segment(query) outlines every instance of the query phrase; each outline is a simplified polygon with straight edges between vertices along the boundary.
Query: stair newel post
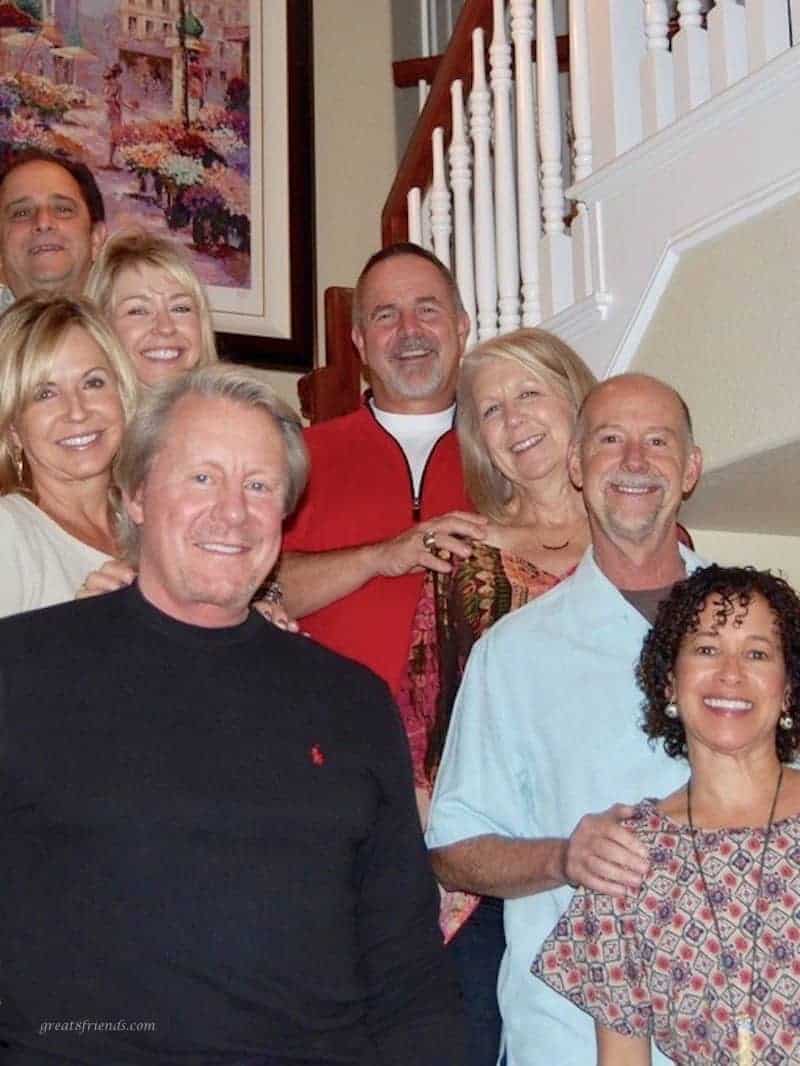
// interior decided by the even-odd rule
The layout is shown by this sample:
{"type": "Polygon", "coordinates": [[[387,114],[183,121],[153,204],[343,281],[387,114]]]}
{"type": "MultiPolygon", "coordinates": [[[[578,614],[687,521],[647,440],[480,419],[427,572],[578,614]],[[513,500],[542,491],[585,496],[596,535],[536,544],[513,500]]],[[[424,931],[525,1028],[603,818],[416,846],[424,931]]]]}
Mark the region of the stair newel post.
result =
{"type": "Polygon", "coordinates": [[[559,92],[559,76],[552,0],[538,0],[536,8],[537,73],[542,194],[544,233],[540,245],[541,304],[544,317],[549,317],[571,303],[573,298],[571,248],[570,238],[564,231],[565,204],[562,165],[561,103],[559,92]]]}
{"type": "Polygon", "coordinates": [[[482,341],[497,335],[497,284],[491,154],[490,147],[491,132],[490,95],[486,79],[483,29],[475,29],[472,35],[473,65],[473,82],[470,97],[470,130],[473,146],[474,172],[474,214],[478,340],[482,341]]]}
{"type": "Polygon", "coordinates": [[[759,69],[777,55],[790,47],[789,31],[789,12],[785,3],[780,3],[775,0],[748,0],[745,9],[748,48],[749,68],[751,72],[759,69]]]}
{"type": "Polygon", "coordinates": [[[459,79],[451,84],[452,118],[452,137],[449,151],[450,169],[450,181],[453,198],[455,274],[463,306],[470,318],[470,333],[468,339],[468,348],[475,344],[476,328],[472,214],[470,194],[472,184],[470,161],[470,148],[466,137],[463,95],[463,82],[459,79]]]}
{"type": "Polygon", "coordinates": [[[407,194],[408,238],[410,242],[422,246],[422,236],[421,191],[418,187],[412,187],[407,194]]]}
{"type": "Polygon", "coordinates": [[[517,219],[511,112],[511,50],[506,31],[503,0],[494,0],[493,9],[494,16],[493,39],[490,47],[491,81],[494,109],[494,179],[495,195],[499,326],[500,333],[504,333],[519,327],[519,267],[517,241],[517,219]]]}
{"type": "Polygon", "coordinates": [[[511,32],[514,53],[517,186],[519,210],[518,224],[523,326],[535,326],[541,319],[539,296],[538,258],[541,227],[539,191],[539,173],[536,143],[534,69],[531,59],[531,48],[533,36],[533,0],[510,0],[511,32]]]}
{"type": "Polygon", "coordinates": [[[640,90],[640,64],[645,52],[641,5],[633,0],[588,0],[586,11],[590,57],[589,67],[591,84],[593,164],[596,170],[613,160],[642,140],[642,124],[640,90]]]}
{"type": "Polygon", "coordinates": [[[450,193],[447,186],[445,174],[444,129],[440,126],[434,130],[432,139],[433,161],[433,175],[431,199],[431,223],[434,251],[438,258],[449,268],[451,264],[450,242],[452,229],[451,221],[450,193]]]}
{"type": "Polygon", "coordinates": [[[748,68],[746,22],[745,10],[733,0],[719,0],[707,16],[707,29],[709,41],[711,90],[713,95],[717,95],[746,75],[748,68]]]}
{"type": "MultiPolygon", "coordinates": [[[[570,85],[572,120],[574,136],[573,180],[578,183],[592,173],[591,95],[586,0],[570,0],[569,10],[570,64],[570,85]]],[[[588,296],[592,290],[591,255],[588,214],[584,204],[577,203],[577,213],[571,225],[574,293],[577,299],[588,296]]]]}
{"type": "Polygon", "coordinates": [[[666,0],[645,0],[644,8],[646,51],[641,67],[643,132],[648,137],[673,122],[675,118],[675,95],[673,59],[669,51],[668,32],[668,6],[666,0]]]}
{"type": "Polygon", "coordinates": [[[676,110],[678,115],[685,114],[709,98],[711,93],[708,36],[702,24],[701,0],[678,0],[679,30],[673,39],[672,46],[675,70],[676,110]]]}

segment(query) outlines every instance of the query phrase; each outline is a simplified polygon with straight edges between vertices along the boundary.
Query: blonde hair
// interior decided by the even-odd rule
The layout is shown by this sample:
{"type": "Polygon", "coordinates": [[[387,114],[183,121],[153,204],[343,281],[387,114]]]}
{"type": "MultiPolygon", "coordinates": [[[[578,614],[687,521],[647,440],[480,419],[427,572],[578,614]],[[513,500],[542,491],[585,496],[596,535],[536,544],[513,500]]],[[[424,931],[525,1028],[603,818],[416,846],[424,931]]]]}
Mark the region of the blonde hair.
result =
{"type": "Polygon", "coordinates": [[[127,269],[135,270],[145,266],[165,271],[190,293],[198,311],[200,324],[201,347],[197,367],[213,365],[218,359],[211,315],[205,290],[191,266],[187,256],[182,247],[170,239],[155,235],[140,227],[115,232],[103,245],[93,265],[86,283],[85,294],[95,301],[103,312],[110,318],[114,310],[114,290],[121,272],[127,269]]]}
{"type": "Polygon", "coordinates": [[[462,360],[457,391],[457,430],[460,444],[466,488],[475,508],[492,519],[501,520],[506,514],[515,491],[513,483],[494,466],[481,436],[479,414],[474,403],[473,384],[477,372],[491,359],[517,363],[544,384],[560,391],[571,403],[576,416],[586,395],[596,383],[595,376],[573,349],[554,335],[542,329],[525,328],[489,340],[469,351],[462,360]]]}
{"type": "Polygon", "coordinates": [[[0,318],[0,495],[16,491],[30,493],[32,486],[26,464],[19,462],[18,451],[12,438],[12,425],[32,400],[36,389],[50,374],[55,350],[72,327],[83,329],[102,349],[116,382],[126,426],[135,414],[138,397],[138,382],[132,363],[115,334],[95,306],[86,298],[72,298],[32,293],[15,302],[0,318]]]}
{"type": "MultiPolygon", "coordinates": [[[[128,427],[115,467],[115,480],[121,492],[129,499],[133,498],[146,479],[151,465],[162,444],[169,420],[178,402],[188,396],[224,399],[252,409],[263,410],[266,417],[270,418],[282,436],[286,450],[287,470],[284,516],[291,514],[304,490],[308,475],[309,462],[299,416],[278,397],[268,382],[264,371],[238,365],[217,365],[193,369],[177,378],[158,385],[144,394],[134,422],[128,427]]],[[[139,528],[122,507],[117,522],[118,542],[126,558],[135,565],[138,560],[140,533],[139,528]]]]}

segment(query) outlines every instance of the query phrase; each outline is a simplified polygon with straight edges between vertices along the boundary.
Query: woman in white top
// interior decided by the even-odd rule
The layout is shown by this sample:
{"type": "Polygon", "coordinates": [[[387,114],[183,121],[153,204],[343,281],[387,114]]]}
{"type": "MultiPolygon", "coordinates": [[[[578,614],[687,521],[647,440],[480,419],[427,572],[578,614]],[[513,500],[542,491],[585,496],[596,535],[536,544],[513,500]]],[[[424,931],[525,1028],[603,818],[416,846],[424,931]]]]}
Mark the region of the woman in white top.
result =
{"type": "Polygon", "coordinates": [[[137,381],[128,357],[111,329],[87,300],[34,295],[19,300],[0,317],[0,617],[71,599],[89,572],[103,564],[115,551],[113,524],[116,500],[110,471],[125,427],[136,409],[137,381]]]}

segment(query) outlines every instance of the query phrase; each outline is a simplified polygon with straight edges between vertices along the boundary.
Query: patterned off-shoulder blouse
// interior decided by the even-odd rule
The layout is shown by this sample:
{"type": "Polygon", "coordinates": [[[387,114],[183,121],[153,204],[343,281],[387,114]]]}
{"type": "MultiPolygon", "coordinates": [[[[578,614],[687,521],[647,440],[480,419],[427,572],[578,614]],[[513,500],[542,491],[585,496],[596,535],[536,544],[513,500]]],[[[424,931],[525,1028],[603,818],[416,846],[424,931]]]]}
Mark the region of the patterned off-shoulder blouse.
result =
{"type": "Polygon", "coordinates": [[[800,1062],[800,816],[774,823],[765,855],[763,888],[759,894],[759,872],[765,840],[763,828],[697,830],[697,845],[723,943],[716,935],[713,917],[694,856],[690,829],[662,814],[651,800],[644,800],[628,824],[649,847],[651,869],[637,897],[613,898],[580,888],[531,967],[532,972],[603,1025],[628,1036],[651,1035],[659,1049],[681,1066],[735,1063],[737,1044],[734,1017],[750,1011],[755,1030],[753,1062],[773,1066],[800,1062]]]}
{"type": "MultiPolygon", "coordinates": [[[[437,745],[441,749],[455,696],[472,646],[495,621],[552,588],[564,577],[543,571],[527,560],[485,543],[476,543],[469,558],[455,563],[450,574],[427,573],[413,623],[407,675],[397,700],[410,744],[416,787],[432,794],[436,766],[427,766],[430,744],[437,743],[435,732],[437,726],[443,730],[437,745]]],[[[480,902],[480,897],[460,892],[443,893],[440,922],[446,941],[451,939],[480,902]]]]}

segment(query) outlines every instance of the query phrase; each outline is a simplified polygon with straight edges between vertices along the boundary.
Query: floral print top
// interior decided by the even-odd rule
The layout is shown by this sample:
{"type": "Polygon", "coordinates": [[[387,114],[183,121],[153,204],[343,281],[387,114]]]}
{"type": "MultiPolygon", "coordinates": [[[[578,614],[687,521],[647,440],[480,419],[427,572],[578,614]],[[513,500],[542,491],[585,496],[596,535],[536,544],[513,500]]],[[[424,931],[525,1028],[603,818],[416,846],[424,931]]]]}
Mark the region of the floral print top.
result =
{"type": "Polygon", "coordinates": [[[660,1050],[681,1066],[694,1066],[698,1063],[727,1064],[736,1062],[735,1016],[750,1015],[754,1027],[753,1062],[774,1066],[800,1062],[800,815],[774,823],[765,855],[763,887],[758,892],[765,828],[697,830],[697,846],[722,940],[716,935],[714,919],[695,859],[690,829],[662,814],[651,800],[643,800],[628,824],[648,844],[651,869],[637,897],[613,898],[580,888],[534,962],[532,972],[604,1025],[626,1036],[651,1035],[660,1050]]]}
{"type": "MultiPolygon", "coordinates": [[[[541,570],[529,561],[485,543],[476,543],[469,559],[455,562],[450,574],[427,572],[413,624],[407,675],[397,699],[411,748],[416,788],[432,793],[436,769],[425,766],[435,729],[446,730],[456,693],[472,646],[494,622],[558,584],[562,577],[541,570]]],[[[447,942],[451,939],[479,903],[480,897],[462,893],[443,893],[440,921],[447,942]]],[[[438,738],[439,752],[445,740],[443,735],[438,738]]]]}

